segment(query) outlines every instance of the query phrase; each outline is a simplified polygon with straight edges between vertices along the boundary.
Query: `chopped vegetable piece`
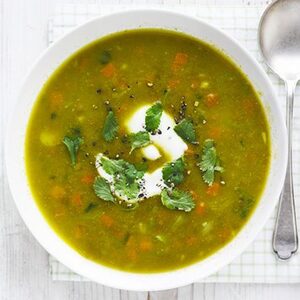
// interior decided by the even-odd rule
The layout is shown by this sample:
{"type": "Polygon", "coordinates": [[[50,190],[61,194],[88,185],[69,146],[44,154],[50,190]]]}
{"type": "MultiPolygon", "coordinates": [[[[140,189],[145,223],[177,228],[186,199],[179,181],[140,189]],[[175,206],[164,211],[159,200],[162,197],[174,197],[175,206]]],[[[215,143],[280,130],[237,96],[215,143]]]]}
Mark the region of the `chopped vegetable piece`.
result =
{"type": "Polygon", "coordinates": [[[109,112],[106,118],[103,129],[103,137],[105,141],[110,142],[116,137],[118,130],[119,126],[117,122],[117,120],[113,111],[109,111],[109,112]]]}
{"type": "Polygon", "coordinates": [[[183,119],[181,122],[174,127],[175,132],[184,140],[188,142],[193,144],[197,144],[196,135],[195,131],[194,126],[191,120],[183,119]]]}
{"type": "Polygon", "coordinates": [[[108,201],[115,202],[115,200],[111,192],[110,187],[108,183],[105,179],[98,176],[95,180],[93,187],[94,189],[95,194],[100,198],[105,201],[108,201]]]}
{"type": "Polygon", "coordinates": [[[220,184],[215,182],[210,186],[209,185],[206,191],[206,192],[209,196],[213,196],[214,197],[218,195],[220,187],[220,184]]]}
{"type": "Polygon", "coordinates": [[[109,63],[111,59],[111,53],[108,51],[104,50],[101,54],[100,56],[100,60],[101,64],[105,64],[104,65],[109,63]]]}
{"type": "Polygon", "coordinates": [[[162,172],[164,181],[166,185],[170,186],[174,186],[179,184],[183,181],[184,177],[185,164],[184,163],[183,158],[180,158],[175,161],[167,164],[163,167],[162,172]]]}
{"type": "Polygon", "coordinates": [[[76,165],[77,157],[77,153],[80,147],[80,146],[83,142],[83,138],[82,138],[78,136],[73,137],[65,136],[63,140],[63,142],[66,146],[68,150],[70,155],[72,167],[76,165]]]}
{"type": "Polygon", "coordinates": [[[104,68],[101,71],[101,72],[105,77],[109,78],[113,77],[116,73],[116,69],[114,65],[111,63],[107,63],[109,64],[106,64],[104,68]]]}
{"type": "Polygon", "coordinates": [[[98,204],[92,202],[90,203],[89,203],[87,207],[86,207],[84,211],[87,213],[89,212],[98,206],[98,204]]]}
{"type": "Polygon", "coordinates": [[[236,190],[238,194],[238,209],[236,209],[242,219],[246,218],[248,216],[249,212],[253,206],[255,202],[252,196],[240,188],[236,188],[236,190]]]}
{"type": "Polygon", "coordinates": [[[170,192],[165,189],[164,189],[161,194],[161,200],[163,205],[170,209],[175,210],[173,209],[184,210],[182,211],[188,212],[192,210],[195,206],[193,199],[189,193],[178,189],[174,189],[174,190],[170,192]]]}
{"type": "Polygon", "coordinates": [[[161,102],[156,102],[154,105],[149,108],[146,112],[145,125],[146,123],[146,130],[150,132],[155,132],[158,128],[160,124],[160,120],[162,115],[162,106],[161,102]]]}
{"type": "Polygon", "coordinates": [[[150,144],[150,140],[149,133],[145,131],[141,131],[130,135],[131,147],[131,152],[136,149],[144,147],[150,144]]]}
{"type": "Polygon", "coordinates": [[[220,166],[220,162],[216,152],[215,144],[213,140],[209,139],[206,139],[204,143],[203,151],[202,160],[199,164],[200,169],[202,172],[202,176],[205,183],[207,183],[210,187],[213,183],[215,178],[215,171],[222,172],[225,170],[220,166]]]}

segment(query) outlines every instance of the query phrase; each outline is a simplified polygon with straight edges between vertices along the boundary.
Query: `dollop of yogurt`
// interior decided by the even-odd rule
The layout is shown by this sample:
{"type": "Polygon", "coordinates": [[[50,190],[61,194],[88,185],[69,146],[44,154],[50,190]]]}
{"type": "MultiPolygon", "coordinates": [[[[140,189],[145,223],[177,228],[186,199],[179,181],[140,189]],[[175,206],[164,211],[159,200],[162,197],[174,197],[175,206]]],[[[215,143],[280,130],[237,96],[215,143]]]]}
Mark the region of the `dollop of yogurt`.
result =
{"type": "MultiPolygon", "coordinates": [[[[172,117],[167,113],[163,111],[162,114],[159,127],[155,134],[150,134],[150,138],[151,144],[143,148],[134,150],[137,151],[142,151],[144,156],[148,159],[155,160],[162,156],[159,149],[163,149],[168,159],[166,163],[174,161],[183,156],[188,147],[184,141],[180,138],[174,130],[175,123],[172,117]]],[[[140,185],[140,192],[144,195],[143,198],[149,198],[156,195],[160,195],[161,191],[166,187],[163,180],[162,167],[161,167],[150,173],[146,172],[141,180],[139,181],[140,185]]],[[[132,133],[136,133],[140,131],[145,131],[145,120],[146,112],[150,107],[150,105],[144,105],[137,110],[127,121],[126,126],[129,134],[132,133]]],[[[106,173],[99,162],[103,156],[100,152],[96,157],[96,167],[99,175],[108,181],[109,184],[113,182],[112,176],[106,173]]],[[[123,199],[121,195],[115,195],[125,201],[128,199],[123,199]]]]}

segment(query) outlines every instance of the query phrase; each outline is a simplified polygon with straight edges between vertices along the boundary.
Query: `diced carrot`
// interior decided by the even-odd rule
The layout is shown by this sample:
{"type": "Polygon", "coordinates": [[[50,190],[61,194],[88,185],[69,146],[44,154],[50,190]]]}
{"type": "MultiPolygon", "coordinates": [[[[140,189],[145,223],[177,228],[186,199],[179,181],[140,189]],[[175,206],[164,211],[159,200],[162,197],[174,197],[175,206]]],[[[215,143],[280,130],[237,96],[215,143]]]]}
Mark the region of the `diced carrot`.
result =
{"type": "Polygon", "coordinates": [[[196,213],[199,215],[203,215],[205,211],[205,204],[204,202],[200,202],[200,203],[196,205],[196,213]]]}
{"type": "Polygon", "coordinates": [[[51,189],[50,193],[51,195],[54,199],[62,199],[66,194],[66,192],[64,188],[60,186],[56,185],[51,189]]]}
{"type": "Polygon", "coordinates": [[[179,79],[170,79],[168,82],[167,86],[169,86],[167,87],[171,89],[175,88],[179,85],[180,81],[179,79]]]}
{"type": "Polygon", "coordinates": [[[195,89],[199,87],[199,82],[195,80],[193,81],[192,82],[190,87],[193,89],[195,89]]]}
{"type": "Polygon", "coordinates": [[[101,72],[105,77],[110,78],[114,76],[115,74],[116,76],[116,68],[112,63],[108,63],[104,68],[102,68],[101,72]]]}
{"type": "Polygon", "coordinates": [[[219,192],[220,186],[220,184],[218,183],[213,183],[212,185],[207,188],[206,193],[210,196],[217,196],[219,192]]]}
{"type": "Polygon", "coordinates": [[[195,153],[195,150],[189,147],[185,152],[186,155],[195,155],[196,151],[195,153]]]}
{"type": "Polygon", "coordinates": [[[216,94],[211,93],[209,94],[204,98],[204,102],[207,107],[212,107],[218,104],[219,103],[218,98],[216,94]]]}
{"type": "Polygon", "coordinates": [[[55,218],[58,218],[64,216],[66,214],[66,210],[65,207],[61,206],[61,207],[56,209],[54,215],[55,218]]]}
{"type": "Polygon", "coordinates": [[[74,235],[76,239],[80,239],[83,235],[85,232],[85,227],[81,225],[77,225],[76,227],[75,225],[74,231],[74,235]]]}
{"type": "Polygon", "coordinates": [[[256,102],[252,99],[247,99],[242,102],[244,111],[249,114],[249,113],[252,114],[254,113],[255,109],[256,102]]]}
{"type": "Polygon", "coordinates": [[[137,257],[137,253],[136,249],[132,248],[131,248],[126,251],[127,253],[128,258],[132,261],[136,261],[137,257]]]}
{"type": "Polygon", "coordinates": [[[147,239],[143,240],[140,243],[140,250],[143,251],[147,251],[151,250],[153,246],[151,241],[149,240],[145,240],[147,239]]]}
{"type": "Polygon", "coordinates": [[[49,96],[49,98],[51,109],[55,109],[62,105],[63,101],[63,96],[61,92],[57,91],[53,91],[49,96]]]}
{"type": "Polygon", "coordinates": [[[197,241],[197,237],[195,236],[191,236],[187,238],[186,243],[186,244],[190,246],[194,245],[197,241]]]}
{"type": "Polygon", "coordinates": [[[230,238],[231,232],[228,228],[223,228],[221,229],[220,229],[218,233],[218,237],[223,241],[224,241],[228,240],[229,236],[230,238]]]}
{"type": "Polygon", "coordinates": [[[216,126],[212,127],[210,127],[208,131],[208,136],[213,139],[219,139],[221,135],[222,131],[221,133],[221,128],[216,126]]]}
{"type": "Polygon", "coordinates": [[[82,206],[82,202],[81,195],[78,193],[76,193],[72,195],[70,199],[71,200],[71,204],[76,207],[78,207],[82,206]]]}
{"type": "Polygon", "coordinates": [[[178,52],[175,56],[172,66],[172,70],[174,71],[178,71],[183,65],[187,63],[188,59],[188,55],[185,53],[178,52]]]}
{"type": "Polygon", "coordinates": [[[100,220],[103,225],[109,228],[114,224],[114,222],[113,218],[105,214],[103,214],[102,216],[101,214],[100,220]]]}
{"type": "Polygon", "coordinates": [[[89,185],[93,184],[94,180],[95,180],[95,176],[91,175],[93,174],[88,173],[86,174],[81,178],[81,182],[84,184],[89,185]]]}

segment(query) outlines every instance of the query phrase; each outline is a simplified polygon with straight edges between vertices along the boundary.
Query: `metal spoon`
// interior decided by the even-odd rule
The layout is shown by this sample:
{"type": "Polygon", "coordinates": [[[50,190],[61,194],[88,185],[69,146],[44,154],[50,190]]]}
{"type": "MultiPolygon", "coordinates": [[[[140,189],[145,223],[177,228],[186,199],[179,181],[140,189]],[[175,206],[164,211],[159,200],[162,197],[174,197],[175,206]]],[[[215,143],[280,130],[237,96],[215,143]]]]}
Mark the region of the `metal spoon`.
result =
{"type": "Polygon", "coordinates": [[[273,236],[273,249],[279,258],[284,260],[288,259],[297,251],[298,245],[298,240],[294,199],[292,168],[292,131],[293,105],[296,85],[300,77],[300,0],[278,0],[271,3],[264,12],[261,18],[258,31],[259,44],[261,51],[266,63],[272,71],[278,75],[285,83],[287,96],[286,111],[286,121],[288,133],[288,150],[289,154],[287,170],[284,186],[280,198],[277,218],[273,236]]]}

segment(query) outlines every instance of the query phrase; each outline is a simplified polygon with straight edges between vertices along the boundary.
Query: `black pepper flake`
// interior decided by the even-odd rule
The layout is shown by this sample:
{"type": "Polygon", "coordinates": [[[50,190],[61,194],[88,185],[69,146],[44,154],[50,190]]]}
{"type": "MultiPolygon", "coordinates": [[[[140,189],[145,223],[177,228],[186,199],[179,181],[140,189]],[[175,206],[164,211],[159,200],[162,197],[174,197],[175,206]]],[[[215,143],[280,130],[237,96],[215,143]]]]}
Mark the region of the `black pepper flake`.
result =
{"type": "Polygon", "coordinates": [[[144,157],[142,157],[142,160],[143,162],[147,162],[147,159],[144,157]]]}
{"type": "Polygon", "coordinates": [[[129,97],[132,99],[135,98],[135,97],[132,93],[129,97]]]}
{"type": "Polygon", "coordinates": [[[100,88],[96,90],[97,95],[98,94],[101,94],[102,93],[102,89],[100,88]]]}
{"type": "Polygon", "coordinates": [[[85,157],[89,157],[90,154],[89,153],[85,153],[85,157]]]}
{"type": "Polygon", "coordinates": [[[170,126],[169,127],[168,125],[167,130],[170,130],[170,126]]]}
{"type": "Polygon", "coordinates": [[[93,143],[92,141],[92,146],[95,147],[97,143],[94,141],[93,143]]]}
{"type": "Polygon", "coordinates": [[[159,129],[158,128],[157,132],[160,136],[162,133],[163,132],[159,129]]]}
{"type": "Polygon", "coordinates": [[[144,196],[144,194],[142,193],[138,195],[138,198],[143,198],[144,196]]]}

